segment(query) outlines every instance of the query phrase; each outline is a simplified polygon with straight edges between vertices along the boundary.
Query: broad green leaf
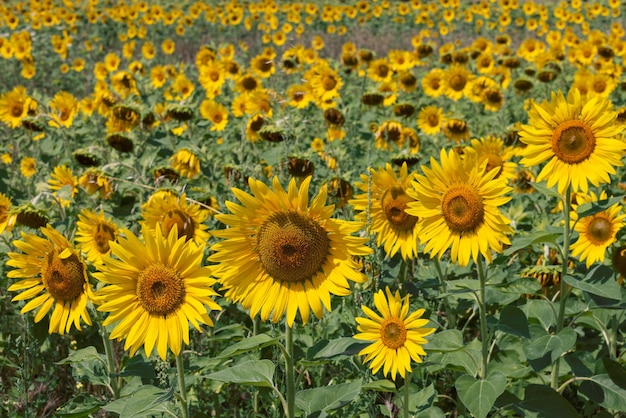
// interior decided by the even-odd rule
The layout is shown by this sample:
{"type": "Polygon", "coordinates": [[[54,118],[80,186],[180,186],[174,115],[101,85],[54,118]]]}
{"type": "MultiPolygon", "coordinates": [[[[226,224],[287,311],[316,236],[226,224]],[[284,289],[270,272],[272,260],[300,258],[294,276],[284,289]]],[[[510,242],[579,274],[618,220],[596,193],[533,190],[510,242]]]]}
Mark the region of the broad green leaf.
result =
{"type": "Polygon", "coordinates": [[[88,347],[74,351],[70,352],[66,358],[57,362],[56,364],[67,364],[76,362],[99,361],[106,365],[103,355],[99,354],[94,346],[88,346],[88,347]]]}
{"type": "Polygon", "coordinates": [[[156,377],[153,364],[149,361],[144,360],[142,356],[135,356],[126,361],[122,369],[118,375],[125,377],[130,376],[138,376],[144,378],[152,379],[156,377]]]}
{"type": "Polygon", "coordinates": [[[546,385],[541,385],[531,384],[526,388],[525,393],[524,400],[515,405],[527,411],[538,412],[540,417],[545,418],[576,418],[580,416],[571,404],[563,397],[553,389],[546,385]]]}
{"type": "Polygon", "coordinates": [[[557,188],[550,188],[546,187],[547,182],[536,183],[538,182],[530,182],[530,183],[537,191],[546,196],[550,196],[560,198],[563,196],[555,189],[557,188]]]}
{"type": "Polygon", "coordinates": [[[265,347],[276,343],[279,340],[276,338],[272,338],[266,334],[259,334],[245,339],[230,346],[221,352],[217,357],[222,358],[229,358],[253,350],[259,350],[265,347]]]}
{"type": "Polygon", "coordinates": [[[621,196],[616,196],[606,199],[599,200],[594,202],[587,202],[582,204],[577,207],[576,211],[578,214],[579,219],[585,217],[590,216],[608,209],[609,208],[614,205],[621,202],[625,195],[619,195],[621,196]]]}
{"type": "Polygon", "coordinates": [[[423,389],[415,393],[409,394],[409,411],[413,412],[424,411],[432,406],[434,402],[437,398],[437,393],[432,382],[430,385],[423,389]]]}
{"type": "Polygon", "coordinates": [[[551,307],[550,303],[546,300],[542,299],[529,299],[524,307],[526,316],[530,319],[533,318],[537,319],[545,331],[556,324],[555,312],[551,307]]]}
{"type": "Polygon", "coordinates": [[[451,330],[446,330],[433,334],[428,337],[428,342],[423,348],[428,352],[450,352],[462,349],[464,347],[463,338],[461,332],[455,329],[451,330]]]}
{"type": "Polygon", "coordinates": [[[542,336],[536,339],[533,338],[523,345],[523,349],[534,370],[538,371],[557,360],[562,355],[572,348],[576,342],[577,335],[575,331],[570,328],[565,328],[555,335],[548,335],[542,336]],[[532,360],[539,360],[533,364],[532,360]]]}
{"type": "Polygon", "coordinates": [[[567,275],[564,277],[564,281],[571,286],[593,294],[601,296],[608,299],[619,300],[621,299],[621,292],[620,287],[615,279],[615,273],[611,268],[605,265],[598,265],[591,270],[583,280],[579,280],[573,276],[567,275]]]}
{"type": "Polygon", "coordinates": [[[77,396],[67,402],[60,408],[56,410],[54,416],[61,418],[85,418],[93,416],[102,406],[102,401],[87,393],[79,393],[77,396]]]}
{"type": "Polygon", "coordinates": [[[602,374],[600,375],[592,376],[590,381],[583,381],[580,387],[580,390],[587,395],[590,399],[606,408],[623,412],[626,412],[626,388],[620,386],[614,382],[608,374],[602,374]]]}
{"type": "Polygon", "coordinates": [[[626,369],[618,362],[607,358],[603,358],[602,362],[605,369],[612,381],[622,388],[626,389],[626,369]]]}
{"type": "Polygon", "coordinates": [[[397,389],[396,388],[395,383],[389,380],[385,379],[381,380],[372,381],[362,385],[362,389],[367,390],[373,390],[383,392],[391,392],[395,393],[397,389]]]}
{"type": "Polygon", "coordinates": [[[119,414],[119,416],[127,418],[144,417],[154,415],[159,415],[166,413],[172,416],[177,416],[176,411],[172,410],[170,402],[174,396],[174,386],[168,390],[160,389],[151,385],[144,385],[129,396],[117,400],[107,405],[103,406],[103,409],[109,412],[113,412],[119,414]]]}
{"type": "MultiPolygon", "coordinates": [[[[329,386],[319,387],[300,391],[296,393],[296,405],[308,415],[317,412],[325,412],[337,409],[354,400],[358,395],[362,386],[362,382],[360,379],[351,382],[329,386]]],[[[327,414],[320,414],[319,417],[327,416],[327,414]]]]}
{"type": "Polygon", "coordinates": [[[270,388],[273,387],[273,378],[275,367],[273,362],[269,360],[259,360],[246,362],[212,373],[206,376],[207,378],[220,381],[227,383],[234,383],[244,385],[266,387],[270,388]]]}
{"type": "Polygon", "coordinates": [[[93,345],[70,353],[68,357],[56,363],[58,364],[71,364],[74,376],[78,381],[87,380],[92,384],[106,386],[110,384],[110,378],[104,358],[104,355],[99,354],[93,345]]]}
{"type": "Polygon", "coordinates": [[[519,234],[513,237],[511,246],[503,251],[503,255],[508,256],[522,249],[528,248],[534,244],[545,243],[555,243],[557,239],[563,235],[563,231],[559,228],[549,227],[544,230],[535,231],[528,234],[519,234]]]}
{"type": "Polygon", "coordinates": [[[333,340],[322,340],[310,347],[307,351],[307,357],[309,360],[326,359],[333,359],[342,358],[348,356],[352,356],[356,354],[362,349],[370,344],[350,337],[344,337],[333,340]]]}
{"type": "Polygon", "coordinates": [[[497,324],[497,329],[504,332],[526,338],[530,338],[530,335],[528,325],[528,320],[522,310],[515,306],[511,305],[505,305],[500,314],[500,318],[497,324]]]}
{"type": "Polygon", "coordinates": [[[442,409],[436,406],[434,406],[418,412],[414,415],[414,418],[445,418],[446,414],[442,411],[442,409]]]}
{"type": "Polygon", "coordinates": [[[493,372],[485,379],[478,379],[466,374],[461,376],[456,380],[455,385],[459,398],[471,413],[478,418],[485,418],[491,410],[496,400],[505,391],[507,380],[505,375],[499,372],[493,372]]]}

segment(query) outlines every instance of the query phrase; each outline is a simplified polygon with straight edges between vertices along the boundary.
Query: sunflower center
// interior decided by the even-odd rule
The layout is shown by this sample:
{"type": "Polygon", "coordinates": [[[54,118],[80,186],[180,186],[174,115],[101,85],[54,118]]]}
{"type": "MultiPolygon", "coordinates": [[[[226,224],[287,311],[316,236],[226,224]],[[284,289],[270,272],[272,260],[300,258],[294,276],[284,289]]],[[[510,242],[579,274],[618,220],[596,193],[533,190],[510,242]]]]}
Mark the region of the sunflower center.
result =
{"type": "Polygon", "coordinates": [[[136,291],[138,299],[143,308],[152,315],[159,316],[165,316],[174,312],[183,303],[185,295],[185,290],[184,283],[179,273],[175,269],[159,263],[155,263],[150,265],[139,274],[136,291]]]}
{"type": "Polygon", "coordinates": [[[380,332],[382,343],[387,347],[393,349],[397,349],[403,346],[406,340],[407,335],[407,331],[405,326],[403,322],[398,318],[388,318],[382,323],[380,332]]]}
{"type": "Polygon", "coordinates": [[[587,237],[593,244],[600,245],[604,244],[611,238],[612,234],[612,226],[610,221],[604,217],[598,216],[590,221],[587,227],[587,237]]]}
{"type": "Polygon", "coordinates": [[[458,91],[462,91],[466,85],[467,81],[463,76],[459,74],[456,74],[450,78],[450,86],[453,90],[458,91]]]}
{"type": "Polygon", "coordinates": [[[23,104],[17,103],[13,103],[10,108],[10,112],[13,117],[21,117],[24,109],[22,105],[23,104]]]}
{"type": "Polygon", "coordinates": [[[430,114],[427,119],[428,123],[431,127],[435,127],[439,125],[439,119],[438,115],[434,114],[430,114]]]}
{"type": "Polygon", "coordinates": [[[487,155],[487,160],[486,170],[484,171],[488,172],[495,168],[499,168],[498,172],[499,173],[495,176],[498,177],[502,170],[503,162],[502,158],[497,154],[493,153],[491,153],[487,155]]]}
{"type": "Polygon", "coordinates": [[[277,280],[288,282],[297,282],[312,278],[317,272],[321,270],[327,258],[330,247],[330,240],[327,232],[319,223],[307,216],[296,212],[279,212],[269,217],[260,227],[257,236],[257,249],[261,263],[267,273],[277,280]]]}
{"type": "Polygon", "coordinates": [[[334,77],[330,76],[324,76],[322,81],[322,85],[324,89],[324,90],[329,91],[333,90],[336,86],[337,82],[334,77]]]}
{"type": "Polygon", "coordinates": [[[167,212],[162,219],[161,224],[161,229],[164,235],[168,236],[174,225],[177,225],[178,235],[178,239],[185,235],[187,240],[194,238],[195,226],[193,218],[186,213],[178,209],[175,209],[167,212]]]}
{"type": "Polygon", "coordinates": [[[410,215],[405,212],[408,203],[415,200],[408,196],[402,188],[394,187],[389,189],[385,192],[381,201],[383,211],[388,221],[396,228],[400,230],[408,230],[413,228],[417,221],[418,217],[410,215]]]}
{"type": "Polygon", "coordinates": [[[109,242],[115,240],[115,230],[108,225],[99,223],[94,229],[93,238],[94,244],[98,252],[102,254],[106,254],[110,249],[109,242]]]}
{"type": "Polygon", "coordinates": [[[555,155],[562,161],[568,164],[574,164],[579,163],[587,159],[593,153],[596,143],[596,139],[589,125],[579,120],[569,120],[559,125],[555,130],[552,136],[552,149],[555,155]]]}
{"type": "Polygon", "coordinates": [[[484,222],[484,208],[482,200],[478,192],[474,187],[465,184],[463,185],[453,186],[446,191],[442,200],[442,210],[445,221],[449,228],[456,232],[460,233],[473,231],[484,222]]]}
{"type": "Polygon", "coordinates": [[[68,257],[64,258],[59,257],[60,250],[56,248],[47,254],[46,258],[42,265],[42,269],[41,273],[42,281],[49,294],[56,300],[67,301],[72,301],[79,297],[84,291],[84,286],[86,282],[83,263],[77,255],[73,253],[68,257]]]}

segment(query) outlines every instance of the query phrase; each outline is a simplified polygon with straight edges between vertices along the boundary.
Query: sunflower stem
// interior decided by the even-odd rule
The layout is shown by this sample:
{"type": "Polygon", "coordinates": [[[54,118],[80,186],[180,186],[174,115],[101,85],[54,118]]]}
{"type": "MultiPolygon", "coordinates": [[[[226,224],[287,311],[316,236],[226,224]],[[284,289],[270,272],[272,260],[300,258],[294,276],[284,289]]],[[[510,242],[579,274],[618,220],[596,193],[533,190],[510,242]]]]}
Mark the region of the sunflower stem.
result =
{"type": "Polygon", "coordinates": [[[485,293],[486,273],[482,255],[478,257],[477,267],[479,279],[480,293],[478,300],[480,317],[480,328],[482,347],[482,358],[481,371],[480,375],[483,380],[487,377],[488,367],[489,345],[487,327],[486,308],[485,293]]]}
{"type": "MultiPolygon", "coordinates": [[[[566,189],[565,197],[563,204],[564,220],[562,258],[562,263],[559,298],[559,308],[556,327],[557,335],[564,327],[564,322],[566,301],[568,294],[565,279],[568,269],[570,238],[570,219],[571,197],[571,186],[566,189]]],[[[557,390],[558,388],[559,379],[560,357],[552,364],[551,385],[552,389],[557,390]]]]}
{"type": "Polygon", "coordinates": [[[186,391],[184,375],[184,367],[182,355],[183,355],[182,350],[176,357],[177,375],[179,387],[180,394],[181,408],[183,418],[189,418],[188,405],[188,401],[186,391]]]}
{"type": "Polygon", "coordinates": [[[286,331],[285,335],[286,345],[285,344],[286,351],[285,355],[286,371],[287,404],[286,414],[287,418],[295,418],[295,375],[293,353],[293,329],[286,323],[286,331]]]}
{"type": "Polygon", "coordinates": [[[107,371],[110,377],[111,384],[111,389],[113,393],[115,399],[119,399],[119,384],[117,375],[116,370],[114,355],[113,345],[105,326],[101,326],[102,332],[102,336],[105,353],[107,361],[107,371]]]}
{"type": "MultiPolygon", "coordinates": [[[[446,295],[441,299],[441,303],[439,308],[440,312],[443,309],[446,315],[448,323],[448,329],[456,329],[456,315],[453,309],[451,309],[448,296],[446,295]]],[[[445,294],[447,291],[446,277],[443,272],[440,263],[438,256],[433,258],[436,269],[439,281],[439,290],[441,294],[445,294]]]]}
{"type": "Polygon", "coordinates": [[[409,418],[409,388],[412,377],[412,373],[411,372],[407,372],[407,373],[403,390],[403,417],[405,418],[409,418]]]}

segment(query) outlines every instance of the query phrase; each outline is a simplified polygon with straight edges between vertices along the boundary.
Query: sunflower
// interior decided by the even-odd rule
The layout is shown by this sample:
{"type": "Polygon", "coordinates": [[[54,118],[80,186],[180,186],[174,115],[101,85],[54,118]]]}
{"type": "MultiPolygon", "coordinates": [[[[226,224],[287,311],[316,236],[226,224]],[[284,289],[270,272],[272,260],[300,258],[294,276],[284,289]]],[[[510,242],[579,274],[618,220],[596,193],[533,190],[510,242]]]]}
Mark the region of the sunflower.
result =
{"type": "Polygon", "coordinates": [[[154,193],[146,203],[142,207],[143,224],[146,224],[151,230],[160,229],[164,235],[169,234],[170,230],[176,225],[180,237],[185,236],[189,240],[193,240],[199,244],[207,241],[210,235],[207,230],[207,226],[202,223],[211,215],[207,210],[203,209],[197,204],[187,202],[186,193],[178,196],[171,192],[166,190],[161,190],[154,193]]]}
{"type": "Polygon", "coordinates": [[[433,135],[439,133],[446,120],[443,114],[443,109],[437,106],[429,105],[422,108],[419,112],[417,118],[417,124],[419,129],[426,134],[433,135]]]}
{"type": "Polygon", "coordinates": [[[50,126],[57,127],[64,127],[68,128],[71,127],[74,118],[78,112],[79,108],[79,102],[72,94],[64,91],[62,91],[55,94],[49,105],[51,110],[53,111],[52,115],[52,120],[49,122],[50,126]]]}
{"type": "Polygon", "coordinates": [[[593,97],[586,101],[582,101],[580,92],[576,89],[571,89],[566,99],[561,91],[552,94],[551,101],[538,104],[533,102],[529,115],[529,125],[523,125],[519,135],[522,142],[526,144],[521,163],[527,166],[534,166],[549,160],[537,177],[538,182],[547,179],[547,186],[551,187],[558,182],[558,190],[562,195],[571,184],[573,191],[588,191],[588,182],[596,186],[601,182],[610,183],[609,174],[615,174],[614,166],[622,166],[621,161],[626,145],[619,137],[626,127],[616,123],[617,112],[613,111],[611,101],[601,97],[593,97]]]}
{"type": "Polygon", "coordinates": [[[323,61],[320,61],[320,63],[307,72],[304,77],[308,82],[311,90],[318,103],[324,102],[340,96],[339,91],[343,85],[343,81],[336,71],[323,61]]]}
{"type": "Polygon", "coordinates": [[[468,69],[461,65],[454,65],[445,71],[443,79],[443,93],[448,97],[456,101],[462,98],[470,85],[473,75],[468,69]]]}
{"type": "Polygon", "coordinates": [[[88,194],[91,195],[99,191],[101,199],[107,199],[111,197],[113,193],[113,185],[111,179],[101,171],[92,167],[86,171],[78,180],[78,184],[85,189],[88,194]]]}
{"type": "Polygon", "coordinates": [[[381,288],[374,296],[374,303],[381,316],[363,304],[362,309],[367,317],[356,317],[358,335],[354,335],[355,339],[373,342],[360,351],[359,355],[365,356],[364,362],[372,361],[370,367],[376,374],[382,367],[385,377],[390,373],[394,381],[398,373],[404,378],[407,371],[411,372],[411,360],[422,363],[421,356],[427,355],[422,346],[428,342],[425,337],[435,332],[435,328],[424,328],[430,320],[422,318],[425,310],[419,309],[409,314],[410,305],[408,294],[402,299],[398,290],[394,295],[387,286],[384,293],[381,288]]]}
{"type": "Polygon", "coordinates": [[[432,256],[436,255],[440,258],[447,249],[451,247],[451,259],[463,266],[468,264],[470,257],[476,262],[480,253],[491,262],[491,251],[502,252],[502,244],[511,244],[507,235],[513,232],[509,225],[510,221],[501,214],[498,207],[508,202],[512,197],[506,195],[511,189],[501,177],[496,180],[497,170],[485,171],[487,159],[478,165],[476,153],[468,149],[462,159],[455,151],[442,149],[440,156],[440,164],[431,157],[431,167],[421,167],[425,175],[417,175],[412,188],[406,192],[417,201],[408,203],[406,213],[420,218],[420,238],[425,244],[424,252],[430,252],[432,256]]]}
{"type": "Polygon", "coordinates": [[[489,135],[478,139],[472,139],[470,147],[476,152],[479,163],[487,159],[487,165],[485,171],[488,172],[493,169],[498,168],[496,178],[504,178],[508,180],[516,177],[517,164],[509,160],[514,156],[516,151],[513,147],[505,147],[503,139],[489,135]]]}
{"type": "Polygon", "coordinates": [[[211,121],[213,125],[209,130],[216,131],[221,131],[225,129],[228,123],[228,110],[221,104],[209,99],[202,100],[200,107],[200,113],[202,117],[211,121]]]}
{"type": "Polygon", "coordinates": [[[110,254],[110,246],[109,241],[115,241],[119,233],[119,229],[112,219],[106,217],[102,212],[98,214],[89,209],[84,209],[78,214],[77,231],[75,241],[78,250],[85,254],[86,259],[94,263],[100,263],[102,259],[110,254]]]}
{"type": "Polygon", "coordinates": [[[40,227],[45,238],[32,234],[21,232],[22,240],[14,240],[13,245],[23,253],[8,252],[9,259],[6,264],[17,269],[8,272],[6,277],[23,279],[9,286],[8,291],[23,291],[12,299],[13,302],[33,298],[21,308],[22,314],[39,308],[34,318],[35,323],[41,321],[54,306],[49,325],[49,333],[63,334],[70,331],[72,324],[81,331],[81,320],[88,325],[92,324],[87,307],[88,301],[94,298],[89,283],[85,264],[78,253],[73,249],[67,239],[51,226],[40,227]]]}
{"type": "Polygon", "coordinates": [[[7,196],[0,192],[0,235],[7,231],[11,229],[15,220],[13,215],[11,215],[10,211],[12,204],[11,198],[7,196]]]}
{"type": "Polygon", "coordinates": [[[391,165],[387,163],[384,169],[371,170],[371,187],[369,175],[361,174],[362,183],[355,183],[359,189],[366,193],[358,195],[350,202],[358,213],[354,219],[365,222],[370,219],[369,231],[377,234],[377,245],[382,246],[386,254],[393,257],[399,250],[404,260],[416,258],[418,253],[418,218],[405,212],[408,203],[415,200],[406,194],[417,172],[408,173],[408,168],[406,162],[402,165],[398,176],[391,165]]]}
{"type": "MultiPolygon", "coordinates": [[[[595,262],[604,260],[606,249],[616,242],[616,236],[618,232],[625,224],[624,219],[626,216],[623,212],[622,204],[619,202],[602,211],[586,217],[579,218],[577,211],[573,210],[571,213],[570,223],[572,228],[579,233],[578,240],[570,246],[572,257],[579,257],[580,261],[586,261],[587,269],[595,262]]],[[[592,192],[587,196],[578,201],[581,203],[592,202],[608,199],[604,190],[599,197],[592,192]]]]}
{"type": "Polygon", "coordinates": [[[1,95],[0,96],[0,120],[12,128],[16,128],[21,126],[21,120],[27,116],[30,102],[32,99],[27,95],[26,88],[22,86],[16,86],[10,91],[1,95]]]}
{"type": "Polygon", "coordinates": [[[216,237],[226,239],[210,247],[215,252],[208,260],[218,263],[215,273],[226,292],[225,296],[235,302],[240,302],[253,318],[260,312],[261,318],[264,322],[272,316],[272,322],[278,322],[286,312],[288,326],[292,326],[299,310],[303,324],[308,321],[311,311],[318,318],[322,317],[323,307],[331,311],[331,295],[347,296],[350,292],[348,280],[360,283],[367,281],[367,277],[358,270],[359,264],[354,257],[370,254],[372,250],[364,245],[368,238],[350,236],[361,228],[361,222],[331,219],[334,206],[325,206],[327,194],[325,187],[308,205],[308,190],[311,180],[310,176],[301,181],[299,189],[295,178],[290,181],[287,191],[282,187],[276,176],[273,181],[273,190],[260,181],[250,178],[248,183],[253,195],[236,188],[231,189],[242,205],[231,202],[225,202],[232,214],[215,215],[217,219],[226,224],[229,228],[212,232],[216,237]]]}
{"type": "Polygon", "coordinates": [[[54,195],[58,197],[63,206],[68,206],[70,202],[68,200],[58,196],[57,192],[62,191],[63,188],[69,188],[69,197],[74,198],[74,197],[78,191],[78,181],[77,177],[73,175],[72,169],[64,165],[55,167],[50,179],[48,181],[49,189],[55,191],[54,195]]]}
{"type": "Polygon", "coordinates": [[[181,175],[191,179],[195,178],[200,172],[200,161],[196,155],[187,149],[181,149],[173,155],[169,159],[172,164],[172,167],[181,175]]]}
{"type": "Polygon", "coordinates": [[[422,87],[425,94],[431,97],[438,97],[443,94],[444,88],[444,84],[443,80],[445,73],[442,69],[434,68],[422,78],[422,87]]]}
{"type": "Polygon", "coordinates": [[[99,311],[110,313],[102,325],[116,324],[110,335],[110,339],[125,340],[124,350],[129,350],[132,357],[142,345],[148,358],[154,347],[162,360],[166,360],[168,346],[175,355],[179,354],[183,343],[189,344],[189,322],[201,333],[199,324],[214,325],[206,310],[221,310],[220,306],[211,298],[218,294],[210,287],[216,282],[211,276],[211,268],[202,266],[204,247],[178,237],[177,227],[173,227],[166,237],[158,229],[155,235],[144,225],[142,229],[143,242],[129,230],[123,231],[124,237],[118,238],[118,242],[110,242],[112,256],[104,258],[94,277],[106,285],[95,293],[99,311]]]}

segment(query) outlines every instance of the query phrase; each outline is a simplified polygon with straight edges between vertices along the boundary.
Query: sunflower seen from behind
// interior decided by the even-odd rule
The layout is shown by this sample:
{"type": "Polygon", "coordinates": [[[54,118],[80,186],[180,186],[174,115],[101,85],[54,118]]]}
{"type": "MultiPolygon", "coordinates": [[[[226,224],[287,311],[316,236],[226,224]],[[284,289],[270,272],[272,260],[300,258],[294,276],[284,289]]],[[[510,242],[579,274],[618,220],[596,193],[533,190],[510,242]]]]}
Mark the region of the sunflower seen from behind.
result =
{"type": "Polygon", "coordinates": [[[361,350],[358,355],[365,356],[364,362],[372,361],[369,366],[375,374],[382,368],[385,376],[391,374],[391,378],[395,381],[397,374],[404,378],[407,372],[411,372],[411,361],[421,363],[426,353],[422,346],[428,342],[425,337],[433,333],[436,329],[424,327],[429,323],[428,319],[421,318],[426,310],[422,309],[409,313],[410,308],[409,295],[401,298],[399,290],[394,295],[387,286],[384,292],[380,290],[374,294],[374,304],[379,314],[363,304],[362,309],[367,317],[356,317],[358,333],[353,338],[360,340],[368,341],[372,343],[361,350]]]}
{"type": "Polygon", "coordinates": [[[142,345],[148,358],[155,349],[161,359],[166,361],[168,349],[176,355],[180,353],[183,343],[189,344],[189,323],[198,331],[202,332],[200,324],[213,326],[209,311],[222,309],[212,298],[217,295],[211,286],[217,281],[211,277],[211,268],[202,265],[204,246],[178,236],[177,226],[172,227],[168,235],[163,235],[159,227],[154,234],[145,224],[142,228],[143,241],[130,231],[124,230],[117,242],[110,242],[112,256],[104,258],[102,264],[98,265],[94,277],[104,284],[95,294],[98,311],[109,313],[102,326],[115,324],[109,339],[125,340],[124,347],[133,356],[142,345]]]}
{"type": "Polygon", "coordinates": [[[309,202],[310,175],[297,186],[296,178],[292,178],[286,191],[276,176],[273,180],[272,189],[260,181],[250,178],[249,185],[252,195],[237,188],[231,189],[241,204],[227,201],[226,206],[232,213],[216,215],[217,219],[227,225],[226,229],[210,231],[213,235],[224,240],[210,247],[215,252],[208,260],[219,263],[214,268],[214,274],[219,280],[228,299],[240,304],[254,317],[259,313],[263,321],[270,319],[277,323],[286,313],[287,325],[292,327],[298,311],[304,324],[309,320],[311,312],[318,318],[322,317],[323,309],[331,311],[331,295],[345,296],[350,294],[349,281],[361,283],[368,279],[359,270],[359,264],[354,258],[372,253],[365,245],[367,238],[351,236],[361,228],[361,222],[331,219],[335,206],[326,205],[327,193],[325,187],[309,202]]]}
{"type": "Polygon", "coordinates": [[[81,322],[88,325],[92,324],[87,307],[89,301],[94,298],[88,279],[86,265],[79,254],[70,244],[67,238],[50,225],[39,228],[44,237],[33,234],[21,232],[22,239],[13,241],[13,245],[22,252],[8,252],[9,259],[6,265],[17,268],[6,273],[8,278],[22,279],[10,285],[8,290],[22,292],[13,297],[12,301],[30,300],[20,309],[22,314],[38,309],[34,317],[35,323],[39,322],[51,311],[49,326],[49,333],[68,333],[73,325],[81,331],[81,322]]]}
{"type": "Polygon", "coordinates": [[[481,253],[489,262],[492,258],[492,251],[502,252],[504,244],[511,244],[508,235],[513,232],[508,219],[501,214],[499,207],[507,203],[511,198],[510,194],[511,188],[507,186],[504,178],[496,178],[499,171],[495,168],[488,172],[484,171],[488,161],[484,159],[479,165],[475,151],[467,148],[463,158],[453,150],[448,151],[441,149],[440,162],[431,157],[430,167],[422,166],[424,175],[418,174],[407,193],[417,201],[408,204],[407,213],[420,218],[420,240],[425,244],[424,252],[440,258],[450,248],[451,261],[465,267],[471,258],[476,262],[481,253]]]}
{"type": "MultiPolygon", "coordinates": [[[[571,255],[586,263],[586,267],[590,268],[593,263],[604,261],[607,248],[611,246],[616,242],[618,232],[624,227],[626,215],[623,211],[623,203],[617,202],[604,210],[585,217],[579,217],[577,210],[572,210],[570,217],[570,224],[572,229],[578,232],[578,238],[570,247],[571,255]]],[[[578,196],[578,204],[574,205],[576,209],[583,203],[597,202],[608,198],[604,191],[598,196],[592,192],[588,195],[578,196]]]]}
{"type": "Polygon", "coordinates": [[[621,158],[626,148],[626,144],[619,138],[626,126],[616,123],[617,112],[612,111],[612,101],[598,96],[584,101],[578,89],[571,89],[566,98],[562,92],[552,93],[551,100],[538,104],[533,102],[532,107],[528,114],[530,122],[519,131],[520,140],[527,145],[522,155],[521,164],[529,167],[539,165],[547,161],[537,176],[537,183],[547,179],[547,187],[557,184],[558,193],[563,194],[570,185],[574,192],[579,191],[587,192],[589,183],[595,186],[610,182],[610,174],[615,174],[615,166],[622,166],[621,158]]]}
{"type": "Polygon", "coordinates": [[[368,225],[369,231],[376,234],[376,244],[383,249],[390,258],[399,252],[404,260],[416,258],[418,253],[418,218],[412,215],[407,214],[405,210],[410,202],[415,202],[414,198],[410,197],[406,192],[415,176],[415,172],[409,174],[407,164],[403,163],[398,174],[389,163],[383,168],[371,171],[371,187],[369,186],[370,180],[369,175],[361,174],[361,182],[357,182],[356,186],[365,193],[356,196],[350,202],[358,212],[354,218],[365,223],[370,218],[372,224],[368,225]]]}

